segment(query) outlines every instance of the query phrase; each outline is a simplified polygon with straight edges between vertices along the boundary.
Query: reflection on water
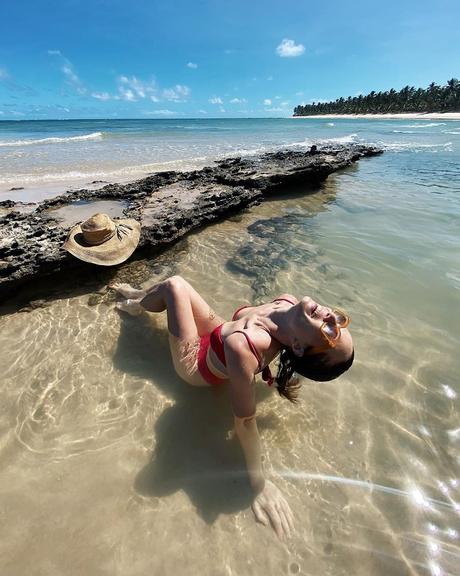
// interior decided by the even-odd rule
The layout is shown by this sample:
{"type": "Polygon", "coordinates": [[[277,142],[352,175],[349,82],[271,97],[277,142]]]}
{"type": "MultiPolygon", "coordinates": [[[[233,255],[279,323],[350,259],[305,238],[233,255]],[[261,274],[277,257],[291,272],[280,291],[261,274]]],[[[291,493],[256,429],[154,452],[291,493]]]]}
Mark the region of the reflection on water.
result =
{"type": "Polygon", "coordinates": [[[104,213],[108,215],[112,218],[121,218],[123,215],[123,211],[127,204],[126,202],[109,200],[88,201],[82,200],[78,200],[65,205],[58,208],[49,210],[50,215],[57,219],[63,228],[70,228],[76,224],[86,220],[96,213],[104,213]]]}
{"type": "Polygon", "coordinates": [[[275,199],[192,236],[155,260],[129,263],[117,272],[121,282],[131,278],[139,285],[179,272],[191,281],[221,316],[229,317],[237,306],[288,292],[311,295],[328,304],[343,306],[352,317],[357,359],[352,369],[336,383],[304,382],[301,406],[293,406],[259,383],[259,427],[267,451],[265,468],[287,497],[296,515],[297,532],[288,544],[279,543],[272,532],[255,524],[249,508],[250,495],[241,452],[233,437],[227,390],[189,388],[175,376],[169,357],[165,316],[121,317],[114,311],[112,294],[82,295],[55,301],[47,308],[0,317],[2,374],[0,431],[2,518],[7,531],[0,544],[0,556],[11,574],[36,573],[50,565],[60,573],[115,573],[291,574],[372,575],[455,574],[460,560],[459,533],[460,520],[458,374],[458,288],[446,274],[455,275],[458,213],[450,210],[451,196],[434,194],[422,185],[404,182],[390,186],[398,171],[391,157],[381,157],[336,176],[311,196],[275,199]]]}

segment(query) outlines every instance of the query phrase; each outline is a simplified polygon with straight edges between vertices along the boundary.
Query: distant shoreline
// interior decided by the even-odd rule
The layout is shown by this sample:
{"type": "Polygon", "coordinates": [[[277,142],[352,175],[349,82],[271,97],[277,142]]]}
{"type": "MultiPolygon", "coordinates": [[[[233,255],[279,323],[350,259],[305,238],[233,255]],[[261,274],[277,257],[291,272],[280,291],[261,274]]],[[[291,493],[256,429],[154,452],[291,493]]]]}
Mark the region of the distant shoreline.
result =
{"type": "Polygon", "coordinates": [[[368,119],[395,119],[438,120],[442,119],[449,120],[460,120],[460,112],[449,112],[443,113],[439,112],[428,113],[401,113],[379,114],[331,114],[317,115],[291,116],[291,118],[297,119],[314,118],[337,119],[346,118],[361,119],[359,118],[368,119]]]}

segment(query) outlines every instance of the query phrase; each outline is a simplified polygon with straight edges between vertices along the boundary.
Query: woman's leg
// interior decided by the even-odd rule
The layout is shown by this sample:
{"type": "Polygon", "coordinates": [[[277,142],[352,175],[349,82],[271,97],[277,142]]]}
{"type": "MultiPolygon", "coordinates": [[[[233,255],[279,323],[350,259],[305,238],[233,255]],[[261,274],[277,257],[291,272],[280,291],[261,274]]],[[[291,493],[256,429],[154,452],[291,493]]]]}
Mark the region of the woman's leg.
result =
{"type": "Polygon", "coordinates": [[[123,310],[135,315],[145,310],[151,312],[158,312],[167,311],[168,328],[170,335],[170,346],[174,364],[179,375],[188,382],[197,385],[206,385],[206,383],[196,371],[196,354],[198,349],[199,337],[209,333],[224,320],[217,316],[206,302],[190,284],[179,276],[174,276],[157,284],[144,292],[141,298],[127,300],[118,304],[119,309],[123,310]],[[194,358],[190,359],[193,351],[194,358]]]}
{"type": "Polygon", "coordinates": [[[114,282],[110,284],[109,283],[109,287],[115,290],[125,298],[128,299],[133,299],[142,298],[147,293],[145,290],[141,290],[133,288],[130,284],[124,283],[118,283],[114,282]]]}
{"type": "Polygon", "coordinates": [[[145,310],[152,312],[161,312],[167,309],[168,315],[168,327],[171,333],[179,338],[181,333],[189,333],[193,330],[197,336],[201,336],[209,333],[217,326],[223,322],[215,313],[209,305],[189,283],[180,276],[174,276],[145,290],[137,290],[126,284],[112,284],[112,287],[128,300],[118,303],[118,308],[132,314],[137,314],[145,310]]]}

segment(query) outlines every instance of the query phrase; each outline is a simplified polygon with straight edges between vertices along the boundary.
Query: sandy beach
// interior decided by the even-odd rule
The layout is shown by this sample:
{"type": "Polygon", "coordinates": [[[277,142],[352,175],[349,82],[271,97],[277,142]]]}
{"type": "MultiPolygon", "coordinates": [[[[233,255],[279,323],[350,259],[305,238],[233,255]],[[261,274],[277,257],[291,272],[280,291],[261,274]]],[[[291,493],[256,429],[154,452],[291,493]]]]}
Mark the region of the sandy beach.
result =
{"type": "Polygon", "coordinates": [[[344,119],[348,118],[353,119],[392,119],[397,120],[401,119],[424,120],[460,120],[460,112],[440,113],[436,113],[411,113],[389,114],[328,114],[320,115],[298,116],[292,116],[292,118],[311,118],[344,119]]]}

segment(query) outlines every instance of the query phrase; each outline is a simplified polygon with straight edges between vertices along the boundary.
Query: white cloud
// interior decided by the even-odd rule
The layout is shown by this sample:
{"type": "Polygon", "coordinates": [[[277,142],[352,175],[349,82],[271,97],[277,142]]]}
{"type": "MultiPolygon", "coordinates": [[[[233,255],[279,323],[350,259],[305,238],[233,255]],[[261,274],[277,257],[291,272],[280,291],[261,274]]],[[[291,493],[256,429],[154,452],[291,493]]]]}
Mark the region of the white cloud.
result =
{"type": "Polygon", "coordinates": [[[215,97],[211,97],[208,101],[212,104],[221,105],[223,104],[223,100],[219,97],[213,96],[215,97]]]}
{"type": "Polygon", "coordinates": [[[172,88],[167,89],[163,90],[162,94],[165,99],[172,101],[181,102],[185,101],[186,97],[190,95],[190,88],[184,85],[177,84],[172,88]]]}
{"type": "Polygon", "coordinates": [[[119,86],[120,97],[121,99],[127,101],[134,102],[138,100],[135,95],[133,91],[130,89],[119,86]]]}
{"type": "Polygon", "coordinates": [[[277,54],[281,57],[296,57],[302,55],[305,51],[305,47],[301,44],[295,44],[294,40],[284,38],[276,49],[277,54]]]}
{"type": "Polygon", "coordinates": [[[62,71],[67,78],[67,83],[73,87],[79,94],[84,95],[87,93],[87,90],[78,76],[75,72],[71,63],[67,61],[61,68],[62,71]]]}
{"type": "Polygon", "coordinates": [[[305,93],[303,91],[299,91],[294,94],[297,96],[301,96],[305,93]]]}
{"type": "Polygon", "coordinates": [[[265,98],[263,104],[266,106],[270,106],[272,104],[272,100],[267,98],[266,100],[265,98]]]}
{"type": "Polygon", "coordinates": [[[201,114],[207,114],[207,111],[202,109],[201,109],[197,111],[201,114]]]}
{"type": "Polygon", "coordinates": [[[156,110],[148,112],[146,112],[146,114],[153,115],[174,115],[175,113],[176,112],[166,109],[159,109],[161,110],[156,110]]]}
{"type": "Polygon", "coordinates": [[[134,76],[129,77],[124,75],[118,76],[118,91],[121,99],[128,101],[136,101],[140,99],[144,99],[153,95],[158,91],[154,80],[147,82],[141,80],[134,76]]]}
{"type": "Polygon", "coordinates": [[[136,102],[142,100],[147,99],[155,103],[159,102],[163,99],[175,102],[184,102],[191,92],[188,86],[178,84],[171,88],[161,90],[157,85],[154,79],[148,81],[144,81],[134,76],[121,75],[117,79],[117,94],[112,95],[107,92],[94,92],[90,95],[97,99],[105,101],[112,99],[115,100],[121,100],[129,102],[136,102]]]}
{"type": "Polygon", "coordinates": [[[78,94],[82,95],[86,95],[88,91],[84,84],[80,79],[75,71],[72,63],[62,54],[60,50],[48,50],[48,54],[52,56],[56,56],[60,59],[62,63],[61,70],[65,76],[67,84],[74,88],[78,94]]]}
{"type": "Polygon", "coordinates": [[[0,110],[0,115],[4,115],[4,112],[0,110]]]}
{"type": "Polygon", "coordinates": [[[235,104],[243,104],[247,102],[248,101],[244,98],[232,98],[234,99],[230,100],[230,103],[235,104]]]}
{"type": "Polygon", "coordinates": [[[271,108],[265,108],[265,111],[268,112],[286,113],[286,109],[279,107],[273,107],[271,108]]]}
{"type": "MultiPolygon", "coordinates": [[[[116,100],[121,100],[129,102],[136,102],[140,100],[148,99],[155,103],[163,99],[175,102],[184,102],[191,92],[188,86],[177,84],[175,86],[161,90],[157,85],[153,78],[147,81],[142,80],[135,76],[121,75],[117,79],[117,91],[113,94],[106,91],[92,91],[90,94],[91,97],[101,101],[116,100]]],[[[48,54],[58,57],[62,63],[61,70],[67,79],[67,83],[73,87],[80,95],[88,95],[88,90],[78,76],[71,62],[58,50],[48,50],[48,54]]],[[[2,71],[0,68],[0,80],[2,77],[2,71]]],[[[192,63],[188,63],[193,66],[198,67],[192,63]]]]}
{"type": "Polygon", "coordinates": [[[220,107],[219,110],[221,113],[225,113],[227,111],[222,107],[220,107]]]}
{"type": "Polygon", "coordinates": [[[273,76],[271,75],[267,77],[267,81],[272,81],[273,80],[273,76]]]}
{"type": "Polygon", "coordinates": [[[197,69],[198,67],[198,65],[197,64],[192,62],[188,62],[187,65],[188,68],[193,69],[197,69]]]}
{"type": "Polygon", "coordinates": [[[90,95],[94,98],[102,101],[106,101],[111,99],[112,98],[111,95],[107,92],[94,92],[90,95]]]}

